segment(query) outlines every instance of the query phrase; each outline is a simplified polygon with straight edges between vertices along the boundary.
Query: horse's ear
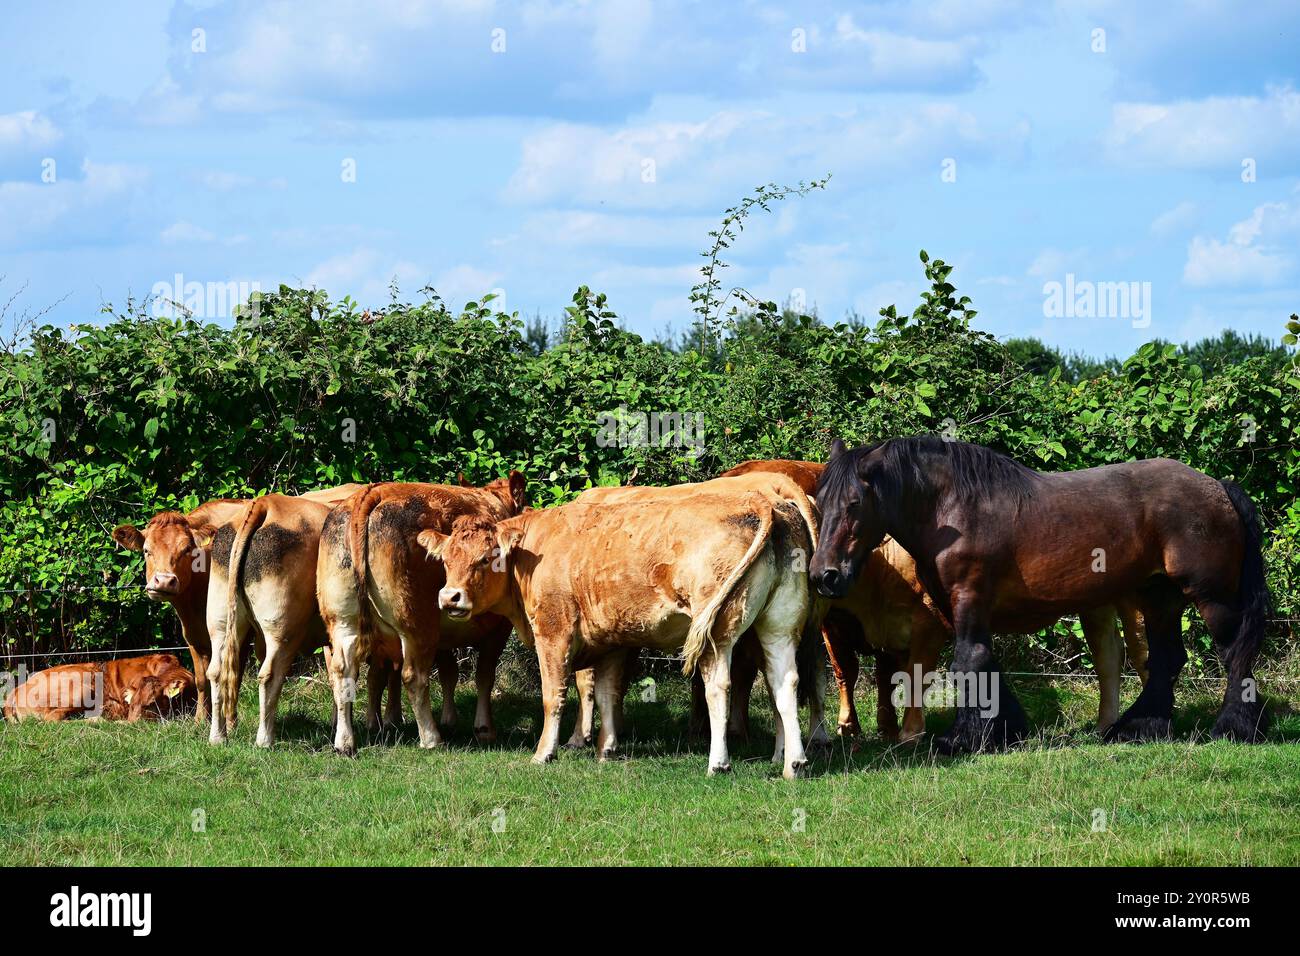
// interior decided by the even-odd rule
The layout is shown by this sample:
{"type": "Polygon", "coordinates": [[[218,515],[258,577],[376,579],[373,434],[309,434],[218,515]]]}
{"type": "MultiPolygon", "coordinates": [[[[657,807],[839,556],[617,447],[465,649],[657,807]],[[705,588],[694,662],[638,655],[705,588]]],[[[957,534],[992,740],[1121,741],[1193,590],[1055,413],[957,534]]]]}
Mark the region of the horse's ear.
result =
{"type": "Polygon", "coordinates": [[[834,461],[848,450],[843,440],[838,437],[834,439],[830,448],[829,461],[834,461]]]}

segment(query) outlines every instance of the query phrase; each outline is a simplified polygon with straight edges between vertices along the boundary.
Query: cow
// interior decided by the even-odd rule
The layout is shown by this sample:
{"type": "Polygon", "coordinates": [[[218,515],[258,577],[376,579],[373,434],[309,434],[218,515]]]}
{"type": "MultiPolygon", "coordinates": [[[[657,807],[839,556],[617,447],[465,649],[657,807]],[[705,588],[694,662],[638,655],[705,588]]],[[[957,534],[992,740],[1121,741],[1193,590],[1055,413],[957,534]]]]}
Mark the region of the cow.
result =
{"type": "Polygon", "coordinates": [[[5,703],[4,714],[10,721],[32,716],[47,721],[61,721],[80,716],[133,722],[174,716],[195,705],[197,697],[196,683],[192,674],[181,666],[179,659],[170,654],[154,654],[103,662],[63,665],[36,672],[16,688],[5,703]]]}
{"type": "MultiPolygon", "coordinates": [[[[210,709],[208,672],[211,665],[211,641],[207,625],[209,570],[211,545],[217,534],[241,521],[250,504],[247,499],[220,498],[208,501],[188,513],[165,511],[158,513],[141,529],[131,524],[118,525],[112,532],[113,541],[126,550],[143,552],[145,559],[146,594],[150,599],[171,604],[180,619],[183,637],[192,657],[197,688],[196,722],[201,723],[208,718],[210,709]]],[[[301,497],[330,504],[351,494],[359,485],[344,486],[307,493],[301,497]]]]}
{"type": "MultiPolygon", "coordinates": [[[[731,715],[728,722],[728,733],[734,737],[748,738],[748,702],[753,683],[763,666],[763,652],[755,634],[750,630],[737,640],[731,662],[731,715]]],[[[746,489],[781,495],[788,492],[790,479],[806,491],[796,502],[815,537],[816,518],[806,492],[811,486],[801,481],[797,471],[779,466],[800,464],[795,462],[774,462],[771,469],[733,470],[710,482],[708,487],[746,489]]],[[[809,749],[829,743],[824,717],[825,701],[825,671],[820,639],[801,647],[800,672],[801,688],[809,706],[809,749]]],[[[698,482],[665,487],[605,486],[588,489],[575,500],[593,503],[645,500],[653,496],[669,502],[693,494],[703,486],[698,482]]],[[[594,720],[594,677],[581,671],[575,675],[580,705],[580,715],[573,734],[566,746],[575,749],[591,743],[594,720]]],[[[703,728],[707,707],[703,678],[698,669],[692,677],[692,734],[703,728]]],[[[818,618],[825,603],[814,596],[813,615],[818,618]]],[[[807,555],[803,555],[801,565],[806,566],[807,555]]]]}
{"type": "MultiPolygon", "coordinates": [[[[473,732],[481,744],[492,743],[496,735],[491,710],[491,693],[497,665],[512,627],[502,616],[486,615],[472,622],[444,619],[439,610],[437,596],[445,581],[442,563],[431,559],[416,537],[427,528],[449,531],[457,518],[470,516],[502,521],[525,508],[525,479],[518,471],[480,488],[393,482],[368,485],[330,513],[322,532],[316,576],[318,603],[330,643],[328,665],[337,711],[335,750],[349,756],[356,752],[352,718],[360,662],[381,642],[400,642],[401,674],[418,727],[420,747],[440,747],[444,741],[432,716],[428,684],[432,666],[439,653],[470,645],[478,649],[476,680],[478,702],[473,732]]],[[[455,678],[442,669],[444,724],[454,719],[455,678]]]]}
{"type": "MultiPolygon", "coordinates": [[[[208,678],[214,698],[210,742],[222,744],[236,727],[238,696],[245,660],[243,649],[254,635],[260,653],[258,746],[268,747],[274,744],[276,712],[283,683],[297,655],[325,644],[325,630],[317,607],[315,581],[320,534],[332,505],[314,498],[271,493],[253,500],[233,534],[229,525],[214,538],[207,620],[213,651],[208,678]]],[[[350,486],[353,493],[362,487],[350,486]]]]}
{"type": "Polygon", "coordinates": [[[470,515],[456,519],[450,531],[427,529],[415,539],[444,565],[447,581],[439,594],[439,606],[453,618],[469,619],[486,614],[503,614],[538,655],[543,688],[544,727],[532,760],[543,764],[555,758],[564,696],[571,668],[595,667],[595,698],[602,717],[597,749],[602,761],[617,754],[624,669],[630,652],[642,647],[684,652],[686,674],[700,666],[704,673],[712,731],[708,770],[710,775],[731,770],[725,732],[731,651],[738,637],[753,626],[764,650],[767,674],[780,717],[774,761],[784,761],[783,777],[796,778],[805,762],[797,714],[796,650],[808,621],[811,598],[797,559],[815,542],[816,526],[803,491],[789,481],[772,485],[779,493],[720,482],[702,483],[671,502],[656,491],[602,502],[580,501],[499,521],[470,515]]]}

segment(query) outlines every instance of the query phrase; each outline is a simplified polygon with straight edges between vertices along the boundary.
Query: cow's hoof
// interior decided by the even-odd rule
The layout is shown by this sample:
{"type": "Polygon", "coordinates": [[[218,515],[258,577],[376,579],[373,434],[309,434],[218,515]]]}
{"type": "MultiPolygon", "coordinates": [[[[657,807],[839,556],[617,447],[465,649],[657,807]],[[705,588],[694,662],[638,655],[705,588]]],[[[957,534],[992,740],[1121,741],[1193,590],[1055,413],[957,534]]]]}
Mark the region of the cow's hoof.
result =
{"type": "Polygon", "coordinates": [[[786,767],[783,771],[783,777],[787,780],[793,780],[804,776],[804,769],[806,766],[806,760],[793,761],[790,766],[786,767]]]}
{"type": "Polygon", "coordinates": [[[823,729],[820,733],[815,733],[809,738],[806,749],[810,751],[823,752],[829,751],[832,747],[832,741],[830,737],[823,729]]]}
{"type": "Polygon", "coordinates": [[[442,738],[428,740],[422,739],[419,744],[419,748],[427,750],[434,750],[443,748],[446,744],[442,738]]]}
{"type": "Polygon", "coordinates": [[[357,753],[356,744],[352,743],[341,746],[336,744],[334,749],[336,753],[342,756],[350,758],[355,758],[357,753]]]}
{"type": "Polygon", "coordinates": [[[592,745],[592,738],[586,738],[572,737],[562,746],[568,750],[578,751],[583,750],[592,745]]]}
{"type": "Polygon", "coordinates": [[[537,753],[532,757],[532,761],[534,764],[543,765],[551,763],[556,759],[556,755],[552,752],[548,753],[537,753]]]}
{"type": "Polygon", "coordinates": [[[708,776],[712,776],[720,774],[731,774],[731,763],[729,762],[710,766],[708,770],[708,776]]]}
{"type": "Polygon", "coordinates": [[[1121,718],[1104,733],[1104,740],[1108,742],[1142,742],[1156,740],[1169,740],[1172,735],[1172,720],[1168,717],[1151,716],[1145,717],[1121,718]]]}
{"type": "Polygon", "coordinates": [[[475,738],[480,745],[487,746],[494,744],[497,738],[496,732],[494,728],[489,727],[487,728],[475,728],[475,738]]]}
{"type": "Polygon", "coordinates": [[[925,735],[924,731],[921,732],[901,734],[894,738],[890,739],[890,744],[911,745],[916,745],[924,739],[925,735]]]}
{"type": "Polygon", "coordinates": [[[837,734],[842,737],[852,737],[861,735],[861,726],[855,722],[840,722],[837,727],[837,734]]]}
{"type": "Polygon", "coordinates": [[[256,746],[263,749],[269,749],[273,747],[274,743],[274,738],[269,736],[264,736],[259,734],[256,740],[256,746]]]}

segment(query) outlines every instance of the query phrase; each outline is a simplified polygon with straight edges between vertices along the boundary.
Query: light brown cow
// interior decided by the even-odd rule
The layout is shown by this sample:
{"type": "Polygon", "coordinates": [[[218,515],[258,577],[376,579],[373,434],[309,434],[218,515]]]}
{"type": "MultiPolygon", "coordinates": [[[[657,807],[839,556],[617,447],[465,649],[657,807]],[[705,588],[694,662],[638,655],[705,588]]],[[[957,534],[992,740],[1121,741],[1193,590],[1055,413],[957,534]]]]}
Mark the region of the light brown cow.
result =
{"type": "Polygon", "coordinates": [[[12,720],[31,716],[47,721],[61,721],[80,716],[133,722],[144,719],[160,719],[177,715],[195,704],[197,695],[194,676],[172,654],[154,654],[102,662],[63,665],[36,672],[17,687],[5,702],[4,716],[12,720]]]}
{"type": "Polygon", "coordinates": [[[595,698],[602,717],[597,749],[602,760],[616,753],[623,671],[629,652],[642,647],[683,652],[688,674],[698,665],[704,670],[712,728],[709,773],[730,770],[725,731],[731,651],[738,636],[753,626],[766,654],[767,673],[781,718],[774,760],[783,760],[785,777],[796,777],[805,760],[798,723],[796,651],[810,613],[809,590],[797,558],[816,538],[805,496],[795,484],[784,481],[779,494],[737,487],[735,483],[709,482],[669,502],[660,494],[601,503],[577,502],[496,522],[475,518],[459,518],[450,535],[437,529],[420,532],[418,541],[445,564],[448,583],[439,594],[439,604],[448,614],[465,618],[487,613],[503,613],[538,654],[543,687],[544,727],[533,760],[544,764],[555,757],[563,700],[571,668],[595,667],[595,698]]]}
{"type": "MultiPolygon", "coordinates": [[[[523,475],[514,471],[482,488],[412,483],[382,483],[368,486],[332,511],[322,533],[317,572],[318,602],[330,639],[329,669],[338,713],[334,749],[347,755],[356,753],[352,716],[360,662],[379,641],[400,641],[402,676],[419,731],[420,747],[439,747],[443,741],[431,710],[428,683],[436,654],[471,645],[478,649],[476,680],[478,698],[474,735],[485,744],[495,739],[490,702],[496,666],[511,629],[507,619],[492,614],[471,622],[447,620],[439,612],[437,596],[445,580],[442,563],[431,560],[416,538],[421,531],[432,528],[449,532],[455,519],[466,515],[498,520],[517,514],[525,505],[523,475]]],[[[443,671],[443,717],[454,719],[454,675],[449,684],[443,671]]]]}
{"type": "MultiPolygon", "coordinates": [[[[207,613],[212,540],[221,532],[233,535],[250,504],[249,500],[222,498],[206,502],[187,514],[167,510],[154,516],[142,530],[131,524],[119,525],[112,533],[115,543],[128,550],[145,552],[146,595],[152,600],[170,602],[180,618],[183,636],[194,664],[198,698],[195,715],[199,724],[209,716],[209,690],[208,671],[212,663],[211,642],[207,624],[207,613]]],[[[350,495],[359,485],[346,485],[305,494],[303,498],[330,503],[350,495]]],[[[246,644],[241,650],[246,655],[251,645],[246,644]]]]}
{"type": "MultiPolygon", "coordinates": [[[[816,529],[816,517],[807,494],[811,486],[802,482],[802,473],[779,466],[798,463],[777,461],[771,469],[734,470],[706,483],[689,483],[672,486],[604,486],[586,490],[575,500],[588,503],[643,501],[660,498],[668,502],[696,493],[701,488],[748,490],[781,496],[790,494],[789,484],[792,479],[806,492],[795,501],[810,528],[816,529]]],[[[763,667],[763,654],[754,632],[748,631],[737,640],[731,663],[732,691],[728,732],[732,736],[748,737],[748,704],[753,683],[763,667]],[[743,733],[738,722],[743,717],[743,733]]],[[[824,656],[817,643],[812,650],[800,673],[801,680],[808,678],[808,685],[801,688],[809,706],[808,749],[829,743],[825,719],[825,679],[824,656]]],[[[578,748],[591,742],[594,719],[594,676],[580,670],[575,676],[580,704],[580,714],[573,735],[565,746],[578,748]]],[[[697,670],[692,678],[692,732],[702,729],[706,719],[707,705],[702,674],[697,670]]],[[[812,616],[818,620],[826,602],[813,595],[812,616]]],[[[800,565],[806,567],[808,555],[803,555],[800,565]]],[[[629,680],[621,678],[624,687],[629,680]]]]}
{"type": "Polygon", "coordinates": [[[213,651],[209,673],[214,713],[209,740],[215,744],[224,743],[236,726],[238,695],[244,668],[243,646],[254,636],[260,654],[258,746],[269,747],[274,743],[276,713],[282,686],[296,656],[323,645],[327,636],[317,608],[315,580],[320,534],[333,502],[345,499],[365,486],[354,485],[334,490],[327,503],[316,497],[270,494],[257,498],[248,509],[233,536],[223,530],[214,541],[207,620],[213,651]]]}

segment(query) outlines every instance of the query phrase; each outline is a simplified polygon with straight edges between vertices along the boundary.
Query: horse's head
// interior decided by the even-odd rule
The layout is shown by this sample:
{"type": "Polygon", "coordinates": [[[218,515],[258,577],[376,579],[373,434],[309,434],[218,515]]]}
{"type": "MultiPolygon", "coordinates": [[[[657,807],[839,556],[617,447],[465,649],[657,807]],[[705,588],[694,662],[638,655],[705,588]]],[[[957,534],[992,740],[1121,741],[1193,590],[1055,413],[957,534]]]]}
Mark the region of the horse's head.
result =
{"type": "Polygon", "coordinates": [[[867,555],[881,544],[886,533],[878,497],[870,478],[879,446],[871,446],[849,451],[841,440],[836,439],[832,446],[829,462],[818,480],[815,496],[822,518],[819,542],[809,568],[810,581],[823,596],[834,598],[843,597],[859,573],[867,555]]]}

